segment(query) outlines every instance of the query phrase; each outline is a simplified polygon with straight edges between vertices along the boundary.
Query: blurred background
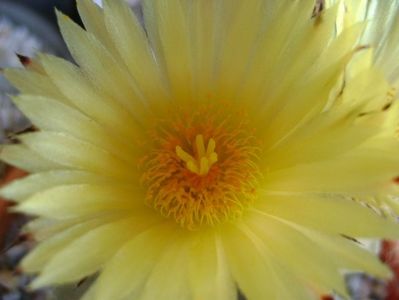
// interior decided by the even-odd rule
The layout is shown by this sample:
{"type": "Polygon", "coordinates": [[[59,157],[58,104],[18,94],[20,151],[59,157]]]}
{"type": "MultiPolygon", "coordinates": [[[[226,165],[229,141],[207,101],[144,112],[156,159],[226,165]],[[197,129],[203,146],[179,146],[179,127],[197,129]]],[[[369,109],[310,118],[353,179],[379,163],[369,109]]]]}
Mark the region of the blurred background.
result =
{"type": "MultiPolygon", "coordinates": [[[[10,95],[17,93],[2,75],[1,70],[8,68],[22,68],[37,52],[44,52],[72,60],[60,36],[55,15],[55,9],[59,10],[81,24],[76,7],[75,0],[0,0],[0,143],[12,143],[16,133],[33,130],[29,122],[14,106],[10,100],[10,95]]],[[[90,283],[90,278],[75,285],[33,292],[29,290],[28,285],[31,279],[19,270],[18,265],[21,259],[35,245],[31,236],[24,234],[22,227],[28,221],[26,216],[11,214],[7,212],[8,202],[0,198],[0,300],[77,300],[90,283]]],[[[390,265],[396,276],[391,282],[384,282],[371,277],[366,274],[350,274],[345,277],[353,300],[399,300],[399,248],[398,243],[391,241],[369,243],[369,248],[377,254],[390,265]]],[[[23,171],[0,163],[0,186],[6,183],[26,175],[23,171]]],[[[126,0],[137,14],[141,15],[140,0],[126,0]]],[[[323,300],[340,299],[337,295],[326,295],[323,300]]],[[[96,4],[101,5],[101,0],[93,0],[96,4]]]]}

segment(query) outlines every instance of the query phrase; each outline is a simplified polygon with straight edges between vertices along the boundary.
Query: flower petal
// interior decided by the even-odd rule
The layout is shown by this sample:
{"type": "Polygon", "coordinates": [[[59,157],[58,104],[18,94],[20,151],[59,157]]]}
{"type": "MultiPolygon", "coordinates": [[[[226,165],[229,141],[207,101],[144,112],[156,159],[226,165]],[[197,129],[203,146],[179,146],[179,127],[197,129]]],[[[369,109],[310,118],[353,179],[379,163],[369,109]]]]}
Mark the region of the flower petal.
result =
{"type": "Polygon", "coordinates": [[[110,223],[94,229],[71,242],[51,258],[42,271],[39,277],[33,281],[32,287],[38,288],[52,284],[61,284],[76,281],[92,274],[100,269],[129,238],[149,227],[157,219],[155,215],[141,214],[139,216],[131,217],[110,223]]]}
{"type": "Polygon", "coordinates": [[[192,248],[188,259],[189,269],[189,279],[193,299],[209,299],[228,300],[236,298],[237,291],[232,279],[220,238],[213,234],[199,234],[198,240],[194,241],[195,245],[192,248]]]}
{"type": "Polygon", "coordinates": [[[192,94],[193,80],[193,64],[191,52],[192,48],[190,41],[190,35],[188,15],[188,9],[183,8],[188,4],[178,0],[158,0],[151,4],[147,0],[144,4],[145,6],[151,6],[152,14],[156,15],[157,21],[148,28],[152,37],[158,39],[156,46],[161,46],[157,50],[156,54],[157,61],[164,62],[167,76],[171,89],[173,95],[173,99],[179,102],[186,101],[191,98],[192,94]],[[175,55],[178,50],[179,56],[175,55]]]}
{"type": "Polygon", "coordinates": [[[39,95],[57,99],[62,102],[69,103],[69,100],[63,96],[61,92],[53,82],[49,78],[47,74],[40,74],[35,72],[17,69],[5,69],[5,75],[9,81],[23,93],[33,95],[39,95]]]}
{"type": "Polygon", "coordinates": [[[165,78],[162,77],[161,71],[157,64],[149,44],[145,33],[141,25],[129,6],[126,3],[118,1],[104,1],[104,12],[106,25],[122,59],[128,68],[130,73],[149,104],[155,103],[152,109],[157,109],[157,106],[162,105],[159,100],[164,101],[167,96],[165,92],[166,86],[165,78]]]}
{"type": "Polygon", "coordinates": [[[37,152],[29,148],[25,145],[21,145],[4,145],[1,147],[0,158],[4,161],[21,169],[25,170],[29,172],[36,172],[47,171],[49,170],[67,168],[56,162],[49,160],[41,155],[37,152]]]}
{"type": "Polygon", "coordinates": [[[97,219],[85,222],[81,222],[72,226],[65,228],[65,230],[46,240],[41,243],[24,258],[22,262],[22,267],[25,272],[34,273],[40,271],[51,258],[74,240],[78,238],[83,234],[99,226],[110,219],[104,218],[97,218],[97,219]]]}
{"type": "Polygon", "coordinates": [[[25,145],[52,161],[64,166],[81,170],[89,171],[100,174],[106,174],[123,179],[131,178],[135,178],[135,171],[136,166],[128,165],[110,153],[91,144],[75,138],[66,134],[42,131],[26,134],[19,136],[25,145]]]}
{"type": "Polygon", "coordinates": [[[139,133],[138,128],[138,124],[126,110],[110,97],[99,92],[93,84],[89,82],[88,78],[73,64],[52,56],[42,56],[41,61],[51,79],[55,84],[68,99],[76,107],[98,123],[104,126],[122,140],[130,140],[134,146],[138,140],[139,133]]]}
{"type": "Polygon", "coordinates": [[[145,211],[149,209],[136,199],[141,197],[139,192],[135,189],[126,185],[125,186],[112,184],[103,185],[83,184],[78,185],[68,185],[56,187],[36,194],[18,205],[14,210],[25,213],[38,215],[50,218],[63,219],[73,218],[85,216],[104,215],[114,212],[132,211],[141,209],[145,211]]]}
{"type": "Polygon", "coordinates": [[[114,154],[118,157],[126,161],[128,164],[135,165],[136,160],[134,160],[130,151],[126,151],[125,143],[120,142],[112,136],[110,132],[107,132],[94,121],[77,110],[52,99],[38,96],[28,96],[24,95],[14,98],[14,101],[24,114],[37,126],[43,130],[65,133],[82,140],[90,143],[114,154]]]}
{"type": "Polygon", "coordinates": [[[90,80],[102,94],[120,103],[135,119],[144,124],[148,121],[148,111],[145,105],[142,101],[143,100],[132,80],[130,80],[130,76],[123,67],[119,65],[117,61],[97,39],[91,34],[85,31],[67,17],[60,14],[58,20],[61,31],[70,51],[82,69],[87,75],[90,80]],[[118,82],[117,86],[113,82],[118,82]],[[107,68],[107,72],[103,71],[107,68]]]}
{"type": "Polygon", "coordinates": [[[267,176],[267,181],[264,187],[266,190],[279,192],[316,192],[339,193],[343,194],[352,193],[359,194],[376,193],[379,189],[384,190],[388,188],[391,181],[396,177],[398,172],[396,167],[399,163],[398,157],[396,151],[398,147],[397,141],[389,138],[387,139],[378,139],[370,145],[358,147],[351,151],[339,157],[317,162],[305,164],[300,164],[300,162],[295,166],[285,169],[272,172],[267,176]]]}
{"type": "Polygon", "coordinates": [[[57,186],[73,184],[91,184],[108,183],[113,182],[111,178],[100,176],[93,173],[71,170],[54,170],[35,174],[34,174],[19,180],[16,180],[0,189],[0,195],[5,198],[14,200],[19,202],[34,194],[48,189],[57,186]]]}
{"type": "Polygon", "coordinates": [[[231,228],[224,231],[221,236],[223,240],[224,247],[232,273],[240,288],[248,299],[258,300],[271,299],[295,299],[308,300],[313,298],[303,285],[299,284],[299,280],[280,265],[270,253],[260,240],[247,230],[245,233],[236,228],[231,228]]]}
{"type": "Polygon", "coordinates": [[[351,199],[346,199],[342,196],[330,196],[326,195],[322,196],[314,195],[307,195],[265,196],[264,200],[258,204],[259,209],[270,215],[298,224],[325,232],[335,234],[342,234],[353,237],[375,237],[398,238],[399,234],[399,226],[393,222],[383,218],[370,209],[363,206],[351,199]]]}
{"type": "MultiPolygon", "coordinates": [[[[105,266],[103,271],[96,282],[96,288],[95,295],[97,300],[122,299],[135,292],[137,293],[140,288],[144,285],[146,280],[170,242],[173,240],[174,232],[173,228],[164,223],[143,232],[126,243],[114,257],[105,266]]],[[[165,277],[161,279],[171,278],[170,274],[166,273],[165,277]]]]}
{"type": "Polygon", "coordinates": [[[390,276],[389,269],[380,262],[377,257],[367,251],[362,249],[351,241],[337,235],[330,235],[311,230],[286,220],[277,218],[271,214],[267,214],[260,212],[256,212],[248,218],[248,225],[253,231],[265,244],[275,257],[279,259],[281,263],[287,266],[300,278],[306,278],[321,292],[327,293],[334,289],[342,293],[346,294],[346,290],[342,275],[343,271],[353,271],[366,270],[372,274],[386,278],[390,276]]]}
{"type": "Polygon", "coordinates": [[[81,0],[77,1],[77,5],[78,11],[83,23],[86,30],[96,36],[96,37],[111,53],[115,58],[118,58],[118,52],[117,47],[114,43],[111,36],[108,33],[105,23],[103,10],[91,0],[81,0]]]}
{"type": "Polygon", "coordinates": [[[190,300],[190,292],[188,284],[188,273],[187,266],[188,262],[187,251],[188,245],[186,237],[178,237],[177,240],[167,246],[164,250],[162,254],[149,275],[143,288],[142,293],[138,298],[139,300],[166,299],[173,299],[190,300]]]}

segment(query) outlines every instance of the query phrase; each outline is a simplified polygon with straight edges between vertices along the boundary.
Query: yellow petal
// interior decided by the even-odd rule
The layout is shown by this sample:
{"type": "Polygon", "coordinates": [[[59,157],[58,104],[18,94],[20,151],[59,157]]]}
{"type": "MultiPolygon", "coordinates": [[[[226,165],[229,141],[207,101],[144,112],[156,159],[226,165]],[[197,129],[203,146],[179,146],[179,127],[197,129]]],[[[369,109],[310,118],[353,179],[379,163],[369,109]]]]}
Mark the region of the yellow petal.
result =
{"type": "Polygon", "coordinates": [[[257,204],[261,210],[269,214],[288,221],[325,232],[335,234],[342,234],[354,237],[376,237],[397,238],[399,235],[398,225],[378,215],[372,210],[361,205],[350,199],[346,199],[341,196],[337,196],[295,195],[280,196],[265,196],[261,203],[257,204]]]}
{"type": "Polygon", "coordinates": [[[27,146],[50,160],[64,166],[73,168],[116,177],[126,179],[135,177],[135,166],[129,165],[110,153],[89,143],[83,141],[66,134],[43,131],[21,135],[20,138],[27,146]]]}
{"type": "Polygon", "coordinates": [[[42,56],[41,61],[52,80],[70,102],[94,120],[103,126],[109,131],[122,140],[128,140],[132,142],[126,144],[128,148],[130,144],[134,146],[138,139],[139,131],[137,130],[138,124],[125,109],[110,97],[99,92],[93,84],[89,82],[88,78],[73,64],[52,56],[42,56]]]}
{"type": "MultiPolygon", "coordinates": [[[[144,285],[146,280],[169,243],[173,241],[174,230],[167,224],[163,223],[148,230],[140,234],[126,243],[121,249],[105,266],[96,283],[97,287],[95,292],[96,300],[123,299],[139,289],[144,285]]],[[[165,275],[164,279],[172,277],[165,275]]]]}
{"type": "Polygon", "coordinates": [[[113,222],[94,229],[71,242],[51,258],[42,271],[39,277],[33,281],[32,287],[37,288],[53,284],[61,284],[76,281],[92,274],[100,269],[119,249],[128,240],[151,225],[156,219],[154,215],[143,214],[139,216],[113,222]]]}
{"type": "Polygon", "coordinates": [[[262,240],[266,247],[276,258],[283,265],[290,269],[299,278],[305,279],[309,286],[312,287],[321,294],[329,294],[333,289],[343,294],[347,294],[344,280],[339,270],[340,266],[333,258],[316,244],[306,237],[299,231],[292,228],[283,222],[274,219],[273,216],[268,217],[263,215],[262,218],[250,217],[248,226],[259,239],[262,240]],[[301,251],[296,251],[301,248],[301,251]]]}
{"type": "Polygon", "coordinates": [[[323,161],[315,162],[301,165],[299,161],[297,166],[269,173],[267,178],[267,182],[264,187],[267,190],[273,192],[317,192],[340,193],[353,193],[366,194],[372,191],[376,192],[380,189],[385,190],[389,187],[389,183],[397,176],[397,166],[399,163],[397,153],[397,142],[392,139],[379,139],[371,145],[366,145],[353,150],[339,157],[323,161]]]}
{"type": "Polygon", "coordinates": [[[105,222],[108,219],[100,218],[86,222],[82,222],[78,224],[65,229],[65,230],[51,238],[41,243],[24,258],[21,264],[24,271],[31,273],[37,272],[41,270],[48,261],[57,253],[63,249],[74,240],[86,232],[95,228],[105,222]]]}
{"type": "Polygon", "coordinates": [[[100,125],[90,118],[81,113],[77,110],[52,99],[38,96],[28,96],[25,95],[14,98],[13,100],[25,115],[38,127],[43,130],[65,133],[82,140],[90,143],[114,154],[131,165],[136,165],[136,160],[133,160],[131,153],[125,150],[126,148],[125,144],[114,138],[111,133],[104,130],[100,125]]]}
{"type": "Polygon", "coordinates": [[[34,95],[41,95],[57,99],[62,102],[69,103],[69,100],[63,96],[61,92],[53,82],[49,78],[47,75],[40,74],[24,70],[14,69],[8,69],[4,71],[8,80],[16,87],[22,92],[27,94],[34,95]]]}
{"type": "Polygon", "coordinates": [[[66,185],[53,188],[36,194],[30,198],[18,205],[15,210],[26,213],[38,215],[50,218],[63,219],[94,215],[104,215],[108,213],[128,211],[141,208],[146,209],[143,204],[137,201],[138,195],[137,189],[126,186],[121,186],[117,184],[98,185],[88,184],[81,184],[77,185],[66,185]]]}
{"type": "Polygon", "coordinates": [[[137,84],[138,88],[145,97],[149,104],[156,104],[151,108],[156,109],[164,101],[167,96],[164,90],[166,86],[165,78],[162,78],[161,71],[156,62],[144,31],[136,16],[128,5],[121,1],[104,1],[104,12],[106,25],[117,48],[132,77],[137,84]]]}
{"type": "Polygon", "coordinates": [[[91,173],[71,170],[56,170],[52,171],[43,172],[32,175],[19,180],[16,180],[0,189],[0,194],[2,197],[16,201],[21,201],[34,194],[59,185],[78,184],[86,184],[90,183],[95,184],[112,182],[112,179],[91,173]]]}
{"type": "Polygon", "coordinates": [[[24,145],[2,145],[0,155],[0,159],[23,170],[30,172],[38,172],[51,170],[56,169],[66,168],[56,162],[49,160],[41,155],[37,152],[31,149],[24,145]]]}
{"type": "Polygon", "coordinates": [[[188,262],[189,268],[189,279],[193,300],[211,299],[226,300],[235,299],[237,291],[230,273],[221,241],[219,237],[212,233],[205,234],[199,234],[198,240],[194,240],[194,244],[189,254],[188,262]]]}
{"type": "Polygon", "coordinates": [[[191,98],[192,94],[193,80],[193,65],[191,51],[192,51],[188,26],[188,10],[184,8],[187,2],[176,0],[156,0],[154,3],[153,12],[158,19],[156,31],[158,32],[160,41],[161,53],[166,65],[166,70],[168,78],[173,95],[173,99],[177,101],[186,101],[191,98]],[[176,57],[176,49],[179,49],[179,55],[176,57]]]}
{"type": "Polygon", "coordinates": [[[234,278],[237,282],[240,289],[248,299],[260,300],[267,299],[299,299],[303,300],[312,298],[310,294],[289,271],[287,272],[270,253],[262,242],[253,234],[247,228],[245,233],[237,228],[231,228],[223,231],[221,236],[231,270],[234,278]]]}
{"type": "Polygon", "coordinates": [[[224,30],[224,35],[220,42],[218,57],[218,68],[216,71],[215,85],[219,93],[228,99],[234,99],[234,93],[240,86],[241,82],[245,77],[245,72],[251,62],[252,54],[259,38],[263,33],[265,23],[270,19],[264,16],[267,14],[267,6],[266,1],[260,0],[256,0],[244,2],[243,1],[220,1],[224,13],[217,17],[224,19],[219,30],[224,30]]]}
{"type": "Polygon", "coordinates": [[[323,113],[315,117],[303,127],[297,129],[290,137],[282,141],[277,145],[265,153],[266,158],[264,163],[270,168],[275,170],[306,163],[321,161],[334,158],[361,144],[371,137],[379,133],[383,124],[382,122],[368,126],[354,124],[357,119],[360,112],[360,106],[350,108],[339,106],[332,109],[327,113],[323,113]]]}
{"type": "Polygon", "coordinates": [[[143,288],[142,294],[138,298],[139,300],[166,299],[173,299],[190,300],[190,292],[188,284],[188,262],[187,251],[188,245],[186,236],[178,237],[178,238],[165,248],[162,254],[157,262],[154,266],[143,288]]]}
{"type": "Polygon", "coordinates": [[[98,41],[95,37],[75,24],[67,16],[59,15],[58,19],[61,32],[68,46],[70,51],[79,65],[99,91],[104,95],[118,102],[130,112],[135,119],[144,124],[148,121],[148,111],[145,105],[142,101],[142,97],[130,76],[126,71],[98,41]],[[103,71],[107,68],[107,72],[103,71]],[[117,86],[114,82],[118,82],[117,86]]]}
{"type": "Polygon", "coordinates": [[[96,36],[96,37],[110,52],[116,59],[118,56],[117,46],[113,43],[112,36],[109,35],[106,28],[105,23],[103,10],[93,1],[89,0],[81,0],[77,1],[77,5],[78,11],[83,23],[86,30],[96,36]]]}
{"type": "Polygon", "coordinates": [[[308,278],[311,284],[316,286],[318,290],[328,293],[328,291],[333,289],[345,294],[346,290],[342,275],[343,271],[358,271],[365,270],[379,276],[386,277],[390,274],[389,269],[380,262],[377,257],[366,251],[361,249],[342,237],[336,235],[322,234],[319,232],[308,229],[275,216],[259,212],[255,212],[256,214],[248,218],[248,224],[253,231],[282,263],[287,266],[300,278],[308,278]],[[336,243],[336,246],[331,246],[332,243],[336,243]]]}

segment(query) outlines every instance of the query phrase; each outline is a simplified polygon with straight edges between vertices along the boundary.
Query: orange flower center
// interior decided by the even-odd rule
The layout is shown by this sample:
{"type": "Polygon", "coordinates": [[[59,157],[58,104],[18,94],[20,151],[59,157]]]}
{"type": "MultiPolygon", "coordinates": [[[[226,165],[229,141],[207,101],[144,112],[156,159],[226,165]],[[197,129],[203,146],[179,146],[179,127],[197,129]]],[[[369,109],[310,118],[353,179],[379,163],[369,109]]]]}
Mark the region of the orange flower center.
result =
{"type": "Polygon", "coordinates": [[[227,119],[217,114],[210,115],[208,111],[203,113],[208,114],[207,119],[201,113],[188,117],[184,114],[180,117],[173,118],[173,122],[162,123],[152,134],[152,149],[145,159],[142,181],[147,190],[146,199],[147,203],[166,217],[172,218],[183,227],[194,229],[202,225],[213,225],[226,220],[240,216],[243,210],[256,196],[258,172],[256,161],[257,149],[253,133],[238,116],[230,115],[227,119]]]}

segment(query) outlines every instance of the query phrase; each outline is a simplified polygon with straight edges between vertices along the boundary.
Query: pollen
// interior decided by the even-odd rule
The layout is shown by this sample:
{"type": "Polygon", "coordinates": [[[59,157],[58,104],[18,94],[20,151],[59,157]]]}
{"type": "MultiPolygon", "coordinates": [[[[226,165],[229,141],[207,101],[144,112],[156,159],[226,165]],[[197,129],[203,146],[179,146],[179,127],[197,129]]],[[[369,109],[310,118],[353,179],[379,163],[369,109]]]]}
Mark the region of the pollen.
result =
{"type": "Polygon", "coordinates": [[[245,208],[256,198],[257,184],[259,176],[257,165],[257,147],[253,132],[243,121],[239,121],[241,116],[235,116],[230,113],[227,118],[215,113],[211,114],[206,111],[187,116],[186,114],[173,118],[173,122],[162,123],[159,127],[163,130],[154,130],[150,153],[144,158],[142,182],[146,190],[146,202],[164,216],[173,219],[184,228],[195,229],[201,226],[212,226],[239,217],[245,208]]]}

